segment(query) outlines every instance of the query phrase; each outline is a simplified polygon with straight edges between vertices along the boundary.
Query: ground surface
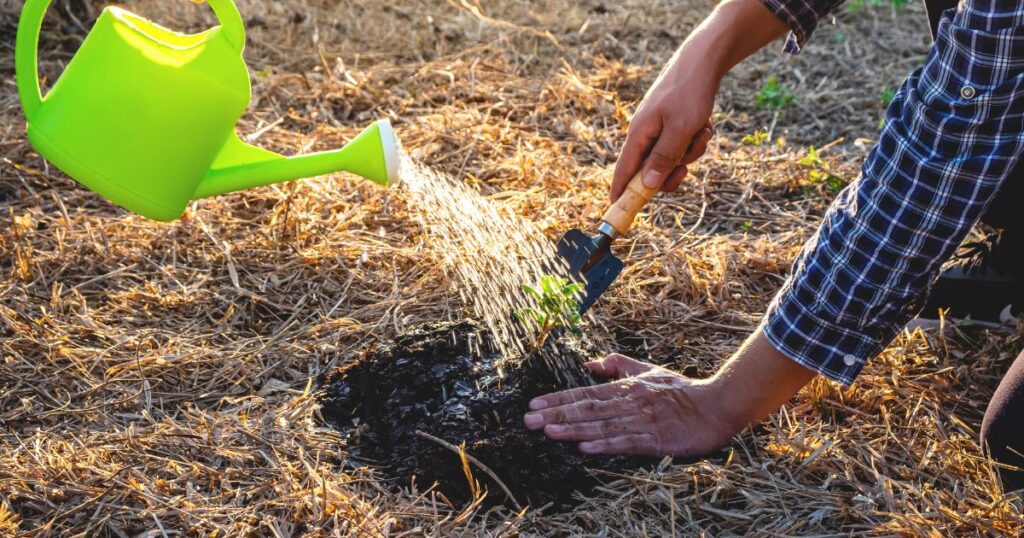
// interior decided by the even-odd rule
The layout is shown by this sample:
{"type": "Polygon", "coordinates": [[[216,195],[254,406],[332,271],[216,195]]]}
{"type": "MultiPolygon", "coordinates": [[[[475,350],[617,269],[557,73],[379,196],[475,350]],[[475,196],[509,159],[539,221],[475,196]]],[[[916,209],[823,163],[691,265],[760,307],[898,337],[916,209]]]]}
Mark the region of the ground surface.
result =
{"type": "MultiPolygon", "coordinates": [[[[422,245],[429,237],[411,218],[416,205],[400,187],[385,191],[343,174],[198,202],[179,223],[157,224],[122,213],[47,166],[26,143],[13,80],[12,51],[19,1],[1,0],[0,5],[0,474],[0,533],[32,536],[237,535],[282,536],[599,533],[606,535],[862,534],[1015,535],[1024,527],[1019,500],[1001,495],[975,439],[985,403],[1019,346],[1017,337],[973,332],[943,338],[918,332],[905,334],[870,365],[852,389],[816,382],[764,425],[738,439],[726,461],[662,465],[647,473],[600,476],[607,483],[571,511],[524,511],[447,505],[429,489],[392,493],[367,469],[349,470],[345,444],[318,416],[310,381],[370,343],[418,322],[461,318],[460,296],[422,245]]],[[[427,162],[466,180],[493,201],[541,226],[553,241],[563,229],[592,222],[603,208],[609,173],[631,112],[673,48],[710,6],[704,2],[558,0],[474,2],[240,1],[250,28],[247,56],[254,75],[253,106],[239,130],[284,153],[338,146],[375,118],[391,117],[406,147],[427,162]]],[[[929,41],[921,7],[861,4],[838,12],[799,58],[785,58],[776,45],[740,66],[722,87],[718,134],[706,158],[680,192],[659,198],[621,246],[626,269],[596,309],[590,332],[602,345],[692,372],[710,372],[754,326],[833,194],[834,185],[813,181],[803,159],[812,144],[839,178],[853,178],[882,115],[881,95],[922,59],[929,41]],[[754,97],[771,74],[797,98],[779,114],[758,108],[754,97]],[[771,130],[771,141],[759,146],[740,142],[756,130],[771,130]]],[[[100,3],[58,0],[46,24],[42,73],[52,81],[77,46],[100,3]]],[[[174,28],[202,28],[192,3],[149,0],[129,6],[174,28]]]]}
{"type": "MultiPolygon", "coordinates": [[[[437,483],[437,490],[453,503],[471,502],[474,489],[489,489],[488,504],[545,506],[550,503],[560,510],[575,505],[574,492],[590,492],[601,482],[589,468],[620,472],[655,466],[658,459],[582,455],[573,443],[552,443],[541,433],[523,429],[521,412],[532,398],[571,387],[552,375],[547,363],[538,356],[505,360],[478,344],[488,337],[482,325],[468,321],[421,324],[404,331],[394,339],[371,344],[354,359],[322,376],[317,393],[323,417],[341,431],[350,453],[361,464],[377,465],[399,487],[413,481],[426,486],[437,483]],[[464,462],[454,444],[464,444],[463,451],[475,460],[464,462]],[[446,446],[437,439],[451,440],[446,446]]],[[[552,337],[548,347],[556,346],[563,359],[579,364],[588,357],[569,337],[558,342],[552,337]]]]}

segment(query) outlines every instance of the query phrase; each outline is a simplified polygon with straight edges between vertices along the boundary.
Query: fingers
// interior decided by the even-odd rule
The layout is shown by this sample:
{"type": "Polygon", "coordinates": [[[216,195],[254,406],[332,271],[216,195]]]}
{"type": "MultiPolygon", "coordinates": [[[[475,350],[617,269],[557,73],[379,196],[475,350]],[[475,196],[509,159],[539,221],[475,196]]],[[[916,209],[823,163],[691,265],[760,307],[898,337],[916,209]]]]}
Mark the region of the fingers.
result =
{"type": "Polygon", "coordinates": [[[661,132],[661,124],[641,118],[635,118],[629,129],[626,141],[616,163],[610,194],[612,203],[619,198],[628,183],[639,170],[645,157],[661,132]]]}
{"type": "Polygon", "coordinates": [[[524,418],[524,423],[527,428],[533,430],[539,430],[547,425],[582,422],[586,422],[619,417],[633,412],[627,401],[625,402],[618,398],[611,400],[605,400],[587,399],[564,405],[527,413],[524,418]]]}
{"type": "Polygon", "coordinates": [[[566,405],[585,400],[608,400],[624,394],[628,391],[628,387],[620,383],[605,383],[600,385],[576,388],[549,394],[535,398],[529,404],[531,411],[539,411],[544,409],[566,405]]]}
{"type": "Polygon", "coordinates": [[[631,433],[642,433],[648,430],[651,420],[642,415],[632,415],[625,417],[617,417],[605,420],[559,424],[549,424],[544,428],[544,432],[551,440],[566,441],[586,441],[610,438],[631,433]]]}
{"type": "Polygon", "coordinates": [[[651,364],[636,360],[620,354],[614,353],[599,360],[586,363],[586,366],[598,375],[607,376],[625,377],[636,376],[656,368],[656,366],[651,364]]]}
{"type": "Polygon", "coordinates": [[[672,172],[667,180],[662,186],[661,191],[666,192],[673,192],[678,189],[688,173],[688,168],[684,165],[678,165],[672,172]]]}
{"type": "Polygon", "coordinates": [[[681,160],[679,165],[674,168],[666,181],[662,185],[661,192],[675,192],[681,185],[688,173],[687,165],[697,160],[706,152],[707,146],[713,135],[713,130],[709,123],[697,133],[686,153],[681,160]]]}
{"type": "Polygon", "coordinates": [[[579,448],[584,454],[622,454],[645,455],[660,455],[659,447],[655,436],[647,433],[632,433],[603,439],[599,439],[580,443],[579,448]]]}
{"type": "Polygon", "coordinates": [[[611,202],[617,200],[631,179],[643,165],[644,169],[644,184],[650,188],[660,184],[662,191],[669,192],[677,190],[687,174],[687,165],[697,160],[706,152],[707,146],[714,134],[714,129],[710,119],[688,140],[683,131],[663,130],[661,124],[647,119],[637,119],[636,124],[632,125],[615,168],[611,190],[611,202]]]}
{"type": "Polygon", "coordinates": [[[646,187],[652,189],[661,187],[688,149],[695,133],[670,126],[663,130],[647,158],[641,173],[643,182],[646,187]]]}
{"type": "Polygon", "coordinates": [[[695,136],[681,162],[684,165],[692,163],[702,156],[706,152],[707,146],[713,135],[713,128],[709,121],[695,136]]]}

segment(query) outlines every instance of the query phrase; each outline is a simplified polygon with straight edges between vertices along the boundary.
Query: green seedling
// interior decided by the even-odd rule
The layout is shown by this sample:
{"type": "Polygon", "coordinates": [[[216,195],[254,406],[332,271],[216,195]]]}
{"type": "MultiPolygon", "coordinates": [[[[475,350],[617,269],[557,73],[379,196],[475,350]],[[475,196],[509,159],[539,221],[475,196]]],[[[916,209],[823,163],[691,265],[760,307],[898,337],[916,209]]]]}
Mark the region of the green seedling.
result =
{"type": "Polygon", "coordinates": [[[760,130],[755,130],[753,133],[743,136],[741,140],[741,143],[754,146],[762,146],[768,139],[768,133],[764,131],[760,130]]]}
{"type": "Polygon", "coordinates": [[[769,110],[778,110],[793,103],[795,99],[794,95],[785,87],[778,83],[777,76],[773,75],[768,77],[755,99],[758,106],[769,110]]]}
{"type": "Polygon", "coordinates": [[[888,108],[894,98],[896,93],[895,89],[887,85],[883,88],[880,96],[880,100],[884,108],[888,108]]]}
{"type": "MultiPolygon", "coordinates": [[[[883,89],[880,96],[880,101],[883,106],[883,109],[887,110],[894,98],[897,91],[891,87],[887,85],[883,89]]],[[[884,126],[885,119],[884,112],[882,117],[879,122],[879,130],[884,126]]]]}
{"type": "Polygon", "coordinates": [[[900,10],[907,6],[911,0],[852,0],[847,7],[850,12],[857,12],[870,7],[878,7],[887,4],[894,10],[900,10]]]}
{"type": "Polygon", "coordinates": [[[827,164],[821,158],[814,146],[810,146],[807,155],[798,162],[802,165],[816,168],[826,168],[827,164]]]}
{"type": "Polygon", "coordinates": [[[543,275],[536,286],[522,285],[522,289],[535,303],[534,307],[525,308],[515,313],[518,320],[525,323],[529,320],[533,321],[538,327],[538,333],[533,348],[533,352],[540,350],[548,337],[555,329],[562,327],[576,334],[581,334],[580,326],[582,319],[576,297],[583,289],[583,285],[579,283],[571,283],[567,278],[561,278],[550,275],[543,275]]]}
{"type": "Polygon", "coordinates": [[[808,176],[811,183],[824,186],[827,191],[832,194],[836,194],[840,191],[848,184],[847,180],[832,173],[830,165],[823,160],[814,146],[811,146],[808,150],[808,154],[799,161],[800,164],[811,168],[808,176]]]}

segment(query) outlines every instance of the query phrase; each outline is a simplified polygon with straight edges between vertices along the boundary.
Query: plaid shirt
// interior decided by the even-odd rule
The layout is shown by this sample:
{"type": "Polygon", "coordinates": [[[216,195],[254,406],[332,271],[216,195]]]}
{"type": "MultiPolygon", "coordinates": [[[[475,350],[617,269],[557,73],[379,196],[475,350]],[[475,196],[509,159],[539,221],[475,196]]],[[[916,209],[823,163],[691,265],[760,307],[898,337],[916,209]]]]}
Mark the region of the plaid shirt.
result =
{"type": "MultiPolygon", "coordinates": [[[[777,349],[799,363],[831,379],[849,386],[867,361],[882,351],[920,309],[934,278],[982,214],[1024,147],[1024,3],[1001,0],[967,0],[960,11],[948,10],[939,25],[936,40],[923,65],[910,74],[890,104],[878,143],[866,158],[859,178],[842,192],[828,210],[818,231],[806,244],[793,266],[792,274],[769,307],[762,328],[777,349]]],[[[836,0],[763,0],[765,5],[792,28],[785,50],[797,53],[823,15],[840,3],[836,0]]]]}

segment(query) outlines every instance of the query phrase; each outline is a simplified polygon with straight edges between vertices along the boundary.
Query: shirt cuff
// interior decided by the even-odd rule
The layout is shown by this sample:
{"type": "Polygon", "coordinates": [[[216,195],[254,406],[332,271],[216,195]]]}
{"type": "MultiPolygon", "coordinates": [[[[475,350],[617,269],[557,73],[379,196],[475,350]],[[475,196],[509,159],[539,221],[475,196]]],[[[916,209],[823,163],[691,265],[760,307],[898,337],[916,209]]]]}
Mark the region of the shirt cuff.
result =
{"type": "Polygon", "coordinates": [[[788,26],[791,30],[787,37],[783,50],[790,54],[798,54],[813,32],[817,24],[817,18],[808,16],[807,12],[794,10],[790,0],[762,0],[763,5],[788,26]]]}
{"type": "Polygon", "coordinates": [[[771,303],[762,326],[763,334],[778,351],[799,364],[845,386],[851,385],[869,359],[880,353],[886,344],[881,339],[846,329],[824,318],[807,305],[814,305],[814,297],[803,297],[788,282],[771,303]]]}

